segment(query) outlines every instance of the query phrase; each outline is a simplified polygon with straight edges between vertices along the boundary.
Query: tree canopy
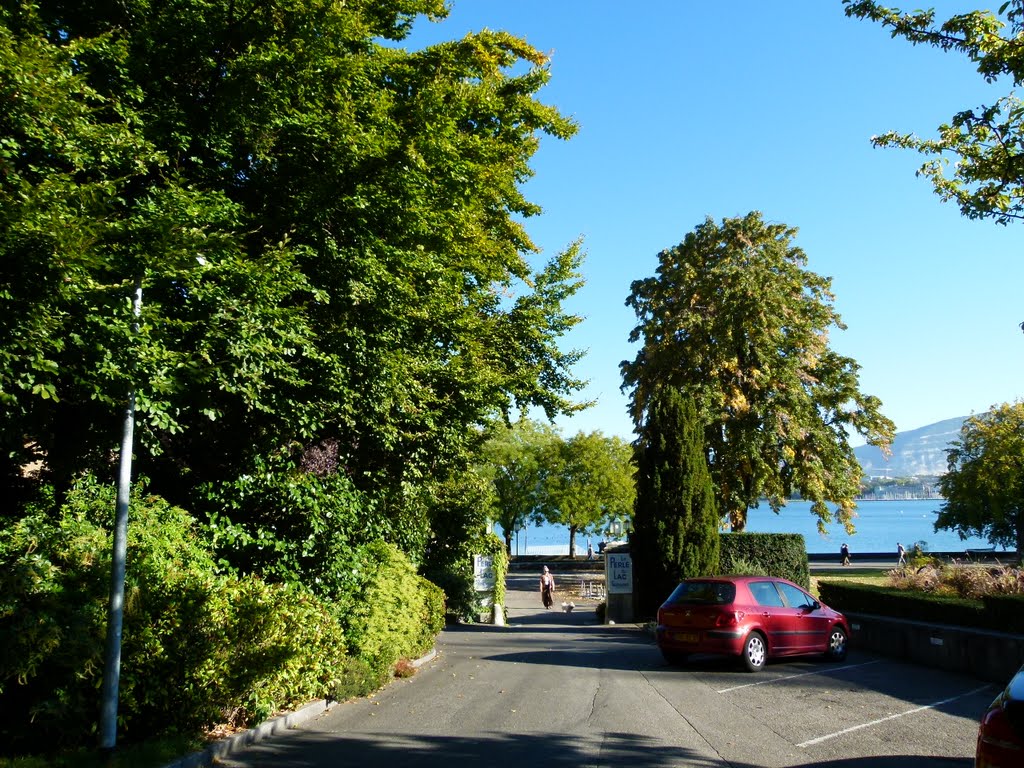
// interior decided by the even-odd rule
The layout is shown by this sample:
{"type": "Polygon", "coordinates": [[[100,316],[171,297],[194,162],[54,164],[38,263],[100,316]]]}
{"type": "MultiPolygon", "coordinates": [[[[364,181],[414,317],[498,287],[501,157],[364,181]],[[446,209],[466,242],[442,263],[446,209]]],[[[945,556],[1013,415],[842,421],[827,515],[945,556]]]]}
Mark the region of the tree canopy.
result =
{"type": "Polygon", "coordinates": [[[1013,548],[1020,554],[1024,551],[1024,402],[1003,403],[986,413],[972,416],[965,420],[958,439],[947,450],[948,472],[939,478],[939,489],[945,499],[935,523],[935,529],[955,530],[963,539],[972,535],[984,538],[993,544],[1013,548]]]}
{"type": "Polygon", "coordinates": [[[220,496],[225,487],[265,466],[281,472],[344,473],[361,489],[401,496],[408,484],[461,467],[481,433],[477,426],[516,407],[541,407],[549,417],[574,410],[579,382],[571,370],[581,353],[559,349],[560,337],[580,320],[562,307],[581,284],[579,242],[540,263],[523,221],[541,211],[520,192],[541,136],[570,138],[576,125],[536,98],[549,76],[546,57],[512,34],[486,31],[410,53],[399,45],[415,20],[447,13],[442,0],[359,0],[123,2],[80,5],[40,0],[0,8],[0,320],[0,476],[9,490],[22,482],[22,467],[38,461],[41,476],[63,484],[84,467],[108,468],[128,391],[138,397],[137,468],[151,478],[151,489],[181,504],[220,496]],[[138,281],[144,289],[140,332],[132,335],[130,297],[138,281]]]}
{"type": "Polygon", "coordinates": [[[577,533],[595,533],[609,520],[631,518],[635,496],[634,471],[631,446],[616,436],[609,437],[596,430],[590,433],[580,433],[551,445],[546,453],[547,472],[544,491],[546,500],[541,513],[549,523],[567,526],[569,533],[569,555],[575,556],[575,538],[577,533]]]}
{"type": "Polygon", "coordinates": [[[605,436],[600,432],[582,433],[566,438],[551,426],[526,418],[522,418],[507,428],[497,427],[480,452],[479,472],[490,481],[493,495],[493,520],[502,527],[507,547],[511,547],[511,536],[529,523],[545,522],[568,527],[570,554],[575,555],[575,538],[577,533],[596,533],[612,520],[631,518],[635,491],[631,447],[619,438],[605,436]]]}
{"type": "MultiPolygon", "coordinates": [[[[1002,224],[1024,218],[1024,104],[1011,92],[992,103],[966,108],[938,127],[937,136],[924,139],[914,134],[888,131],[871,139],[876,146],[911,149],[931,158],[922,164],[918,173],[929,180],[942,201],[954,201],[966,217],[988,218],[1002,224]]],[[[891,30],[892,37],[902,37],[914,45],[922,44],[963,54],[977,66],[978,73],[989,83],[1006,78],[1016,89],[1024,79],[1024,7],[1020,2],[1002,2],[998,12],[980,10],[957,14],[942,22],[937,22],[934,10],[901,11],[870,0],[844,0],[847,16],[872,20],[891,30]]]]}
{"type": "Polygon", "coordinates": [[[541,511],[545,501],[544,485],[548,471],[547,457],[551,455],[554,445],[563,439],[554,428],[537,421],[526,418],[521,418],[510,426],[497,425],[489,439],[482,447],[478,459],[478,471],[490,484],[492,495],[491,519],[501,527],[506,547],[510,552],[513,534],[541,518],[541,511]]]}
{"type": "Polygon", "coordinates": [[[726,218],[719,224],[708,218],[676,246],[661,252],[656,276],[633,282],[627,302],[640,319],[629,339],[642,345],[634,360],[622,362],[623,388],[630,390],[632,415],[640,433],[653,397],[661,387],[674,387],[694,399],[705,430],[705,446],[720,513],[727,516],[734,531],[744,530],[748,509],[764,498],[775,512],[796,492],[811,503],[821,528],[834,517],[826,502],[837,504],[836,518],[849,529],[862,471],[847,440],[854,431],[883,449],[891,443],[896,428],[881,412],[879,399],[859,391],[857,361],[834,352],[829,345],[830,330],[845,328],[833,305],[830,280],[806,269],[807,255],[792,243],[798,230],[764,221],[759,212],[740,218],[726,218]]]}

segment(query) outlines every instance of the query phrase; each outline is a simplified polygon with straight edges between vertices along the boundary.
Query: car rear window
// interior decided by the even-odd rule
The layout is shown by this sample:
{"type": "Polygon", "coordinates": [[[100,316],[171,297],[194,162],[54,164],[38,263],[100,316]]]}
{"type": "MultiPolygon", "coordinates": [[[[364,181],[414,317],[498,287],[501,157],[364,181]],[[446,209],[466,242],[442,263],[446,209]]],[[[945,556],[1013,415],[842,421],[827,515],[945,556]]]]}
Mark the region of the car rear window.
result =
{"type": "Polygon", "coordinates": [[[666,602],[685,604],[711,604],[716,605],[732,603],[735,599],[736,591],[735,585],[730,582],[716,581],[692,581],[680,583],[666,602]]]}

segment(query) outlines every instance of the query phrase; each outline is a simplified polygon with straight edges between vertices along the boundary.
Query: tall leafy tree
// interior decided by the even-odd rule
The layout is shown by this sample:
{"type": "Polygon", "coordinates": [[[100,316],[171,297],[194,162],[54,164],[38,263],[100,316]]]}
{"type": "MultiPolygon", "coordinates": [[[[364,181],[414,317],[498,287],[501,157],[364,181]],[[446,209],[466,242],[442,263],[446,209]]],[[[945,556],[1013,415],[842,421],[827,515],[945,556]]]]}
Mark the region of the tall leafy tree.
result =
{"type": "Polygon", "coordinates": [[[619,438],[605,436],[599,431],[588,433],[581,432],[566,440],[561,440],[549,446],[544,457],[545,468],[543,516],[551,524],[567,526],[569,533],[569,555],[575,557],[575,540],[578,533],[594,533],[611,519],[628,519],[632,513],[635,495],[634,472],[631,447],[619,438]]]}
{"type": "MultiPolygon", "coordinates": [[[[418,16],[444,16],[442,0],[359,0],[122,2],[82,5],[42,0],[0,8],[0,128],[0,384],[4,477],[13,485],[30,459],[41,460],[43,472],[63,481],[91,462],[103,466],[117,439],[120,410],[130,389],[139,396],[138,467],[152,478],[151,489],[180,502],[220,504],[224,491],[262,466],[283,472],[340,472],[384,499],[384,513],[407,507],[407,489],[424,478],[438,478],[464,464],[486,420],[518,406],[543,408],[549,416],[574,410],[576,352],[559,349],[559,338],[579,320],[562,307],[581,283],[579,243],[539,264],[522,221],[540,212],[520,191],[541,136],[569,138],[576,125],[536,99],[549,76],[545,56],[510,34],[486,31],[412,53],[398,46],[418,16]],[[128,299],[137,280],[144,286],[140,333],[132,335],[128,299]]],[[[238,518],[265,514],[257,501],[235,511],[238,518]]],[[[278,530],[277,520],[262,518],[254,526],[278,530]]]]}
{"type": "Polygon", "coordinates": [[[807,257],[793,242],[797,230],[784,225],[767,223],[757,211],[740,218],[726,218],[719,224],[708,218],[676,246],[660,253],[657,275],[633,282],[627,302],[640,319],[629,339],[642,345],[634,360],[621,363],[625,389],[630,390],[632,415],[639,429],[654,395],[662,388],[675,387],[694,397],[705,432],[705,443],[719,508],[735,532],[744,530],[748,509],[764,498],[776,513],[794,492],[811,501],[821,529],[834,517],[827,501],[838,506],[834,516],[850,530],[861,470],[847,439],[855,431],[870,443],[887,449],[894,435],[894,424],[881,413],[879,399],[859,391],[857,362],[829,348],[829,331],[845,328],[833,306],[830,280],[806,269],[807,257]]]}
{"type": "Polygon", "coordinates": [[[717,574],[720,541],[719,530],[720,519],[704,447],[704,431],[692,397],[686,397],[676,388],[667,386],[656,389],[649,402],[636,448],[636,496],[633,533],[630,538],[638,616],[652,616],[682,578],[717,574]]]}
{"type": "MultiPolygon", "coordinates": [[[[1024,152],[1021,147],[1024,136],[1024,106],[1017,96],[1010,92],[991,103],[965,109],[953,115],[949,122],[939,126],[935,138],[924,138],[911,134],[889,131],[871,139],[876,146],[912,149],[930,158],[920,168],[918,174],[930,180],[935,191],[943,201],[954,201],[966,217],[987,218],[1003,224],[1024,218],[1024,152]]],[[[978,10],[957,14],[939,23],[934,10],[903,11],[869,0],[844,0],[846,15],[878,22],[890,30],[893,37],[901,37],[915,45],[922,44],[965,55],[988,83],[1003,79],[1016,89],[1024,80],[1024,48],[1020,44],[1024,31],[1024,6],[1019,2],[1003,2],[997,12],[978,10]]]]}
{"type": "Polygon", "coordinates": [[[985,413],[969,417],[962,426],[958,441],[953,442],[947,452],[949,472],[939,478],[939,489],[945,499],[935,523],[935,529],[955,530],[962,538],[973,536],[985,538],[992,544],[1015,548],[1019,557],[1024,550],[1024,403],[1018,401],[1012,404],[1005,403],[985,413]]]}
{"type": "Polygon", "coordinates": [[[498,425],[481,449],[478,467],[479,474],[490,482],[492,497],[492,519],[501,526],[506,548],[511,553],[512,535],[540,517],[544,500],[544,483],[548,468],[544,458],[550,455],[551,447],[561,441],[561,437],[551,426],[526,418],[521,418],[510,426],[498,425]]]}

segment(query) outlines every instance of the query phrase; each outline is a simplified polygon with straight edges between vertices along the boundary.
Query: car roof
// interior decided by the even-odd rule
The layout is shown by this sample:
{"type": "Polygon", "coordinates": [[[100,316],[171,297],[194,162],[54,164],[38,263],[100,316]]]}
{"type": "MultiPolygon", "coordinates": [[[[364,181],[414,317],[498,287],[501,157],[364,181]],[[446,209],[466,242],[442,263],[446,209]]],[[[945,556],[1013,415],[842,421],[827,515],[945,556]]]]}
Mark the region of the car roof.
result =
{"type": "Polygon", "coordinates": [[[706,582],[710,581],[715,582],[746,583],[753,581],[762,581],[769,580],[793,584],[793,582],[781,577],[766,575],[753,575],[746,574],[742,575],[721,575],[702,577],[696,577],[684,579],[683,582],[706,582]]]}

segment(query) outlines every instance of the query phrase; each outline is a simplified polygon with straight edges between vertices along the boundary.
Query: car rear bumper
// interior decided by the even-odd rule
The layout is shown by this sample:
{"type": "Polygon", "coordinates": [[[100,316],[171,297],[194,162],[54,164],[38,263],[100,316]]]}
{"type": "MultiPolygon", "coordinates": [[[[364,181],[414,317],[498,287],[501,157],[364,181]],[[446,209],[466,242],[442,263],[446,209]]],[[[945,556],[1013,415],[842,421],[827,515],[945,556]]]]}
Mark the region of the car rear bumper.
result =
{"type": "Polygon", "coordinates": [[[659,647],[666,650],[688,653],[715,653],[736,655],[741,654],[745,635],[742,630],[728,629],[701,630],[684,628],[672,628],[659,625],[656,629],[656,640],[659,647]]]}

